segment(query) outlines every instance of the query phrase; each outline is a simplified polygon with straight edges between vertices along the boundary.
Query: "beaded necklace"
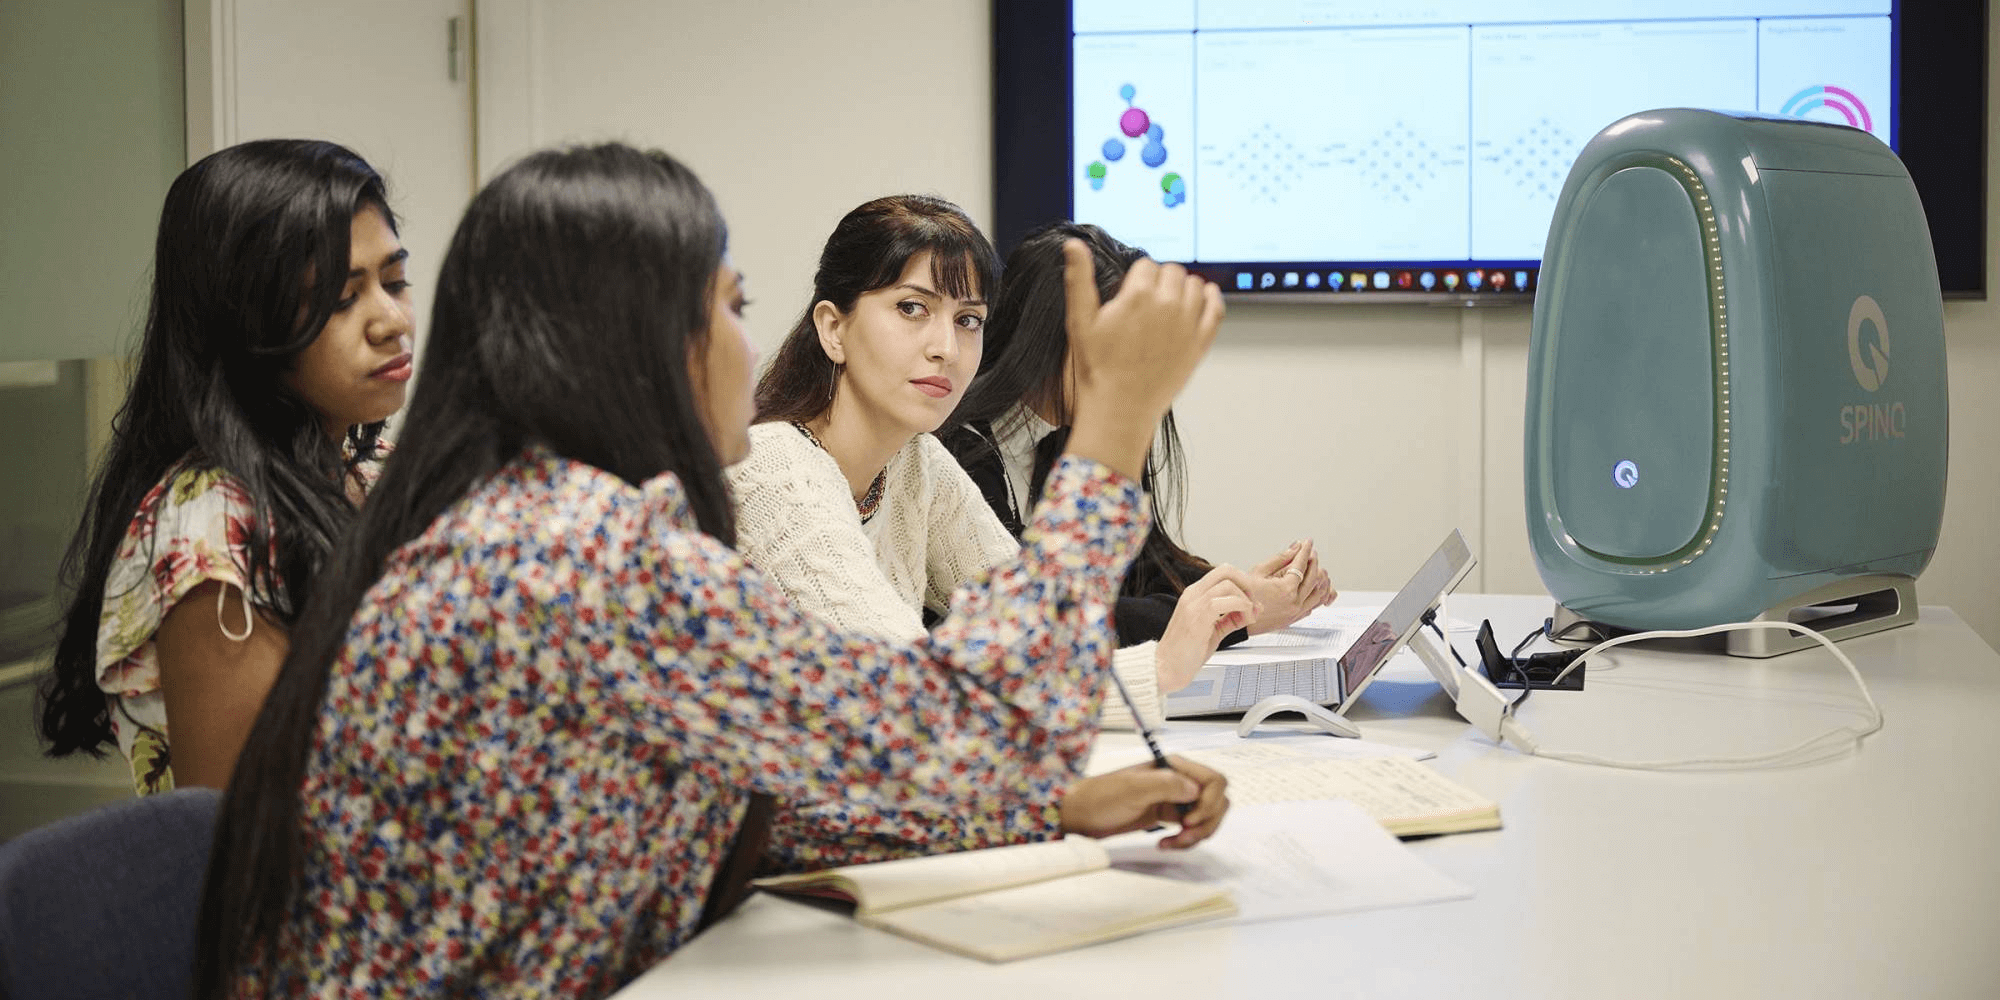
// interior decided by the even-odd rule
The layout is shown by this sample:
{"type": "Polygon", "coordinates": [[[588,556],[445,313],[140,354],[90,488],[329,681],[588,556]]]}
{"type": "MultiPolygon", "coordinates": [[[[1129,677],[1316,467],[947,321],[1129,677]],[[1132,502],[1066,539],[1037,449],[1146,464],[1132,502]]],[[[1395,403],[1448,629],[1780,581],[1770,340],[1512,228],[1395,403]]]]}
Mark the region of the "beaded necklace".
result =
{"type": "MultiPolygon", "coordinates": [[[[876,475],[863,497],[855,504],[864,524],[873,517],[878,508],[884,491],[886,480],[886,467],[876,475]]],[[[791,425],[822,451],[826,451],[825,446],[803,422],[792,421],[791,425]]]]}

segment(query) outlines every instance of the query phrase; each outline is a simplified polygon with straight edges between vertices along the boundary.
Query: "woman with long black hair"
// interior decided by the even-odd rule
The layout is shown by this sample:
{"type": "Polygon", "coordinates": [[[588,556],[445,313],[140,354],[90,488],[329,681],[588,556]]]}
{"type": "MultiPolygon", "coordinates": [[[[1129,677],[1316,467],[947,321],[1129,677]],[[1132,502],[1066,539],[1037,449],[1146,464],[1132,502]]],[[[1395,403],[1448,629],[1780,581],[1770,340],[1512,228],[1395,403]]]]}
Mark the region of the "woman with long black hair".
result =
{"type": "Polygon", "coordinates": [[[52,756],[116,745],[131,762],[135,787],[142,795],[182,785],[223,786],[287,648],[286,634],[375,472],[383,421],[401,407],[411,368],[412,317],[402,249],[380,175],[358,156],[334,143],[268,139],[224,149],[187,168],[169,188],[158,231],[149,309],[136,371],[63,568],[70,595],[52,669],[42,691],[40,729],[52,756]]]}
{"type": "Polygon", "coordinates": [[[1215,289],[1173,266],[1135,269],[1117,298],[1072,311],[1079,379],[1070,454],[1057,462],[1020,556],[960,592],[931,636],[901,644],[843,634],[794,609],[730,548],[735,532],[722,466],[747,453],[754,354],[741,327],[742,279],[726,259],[724,224],[708,191],[677,160],[613,145],[532,154],[500,174],[472,200],[442,266],[421,380],[397,451],[294,631],[291,649],[224,798],[202,906],[195,995],[598,996],[618,988],[732,907],[767,838],[773,799],[843,802],[848,831],[893,831],[941,850],[1177,823],[1168,846],[1188,846],[1211,834],[1227,807],[1220,776],[1185,762],[1080,779],[1111,644],[1106,606],[1147,524],[1135,481],[1153,426],[1212,339],[1223,308],[1215,289]]]}
{"type": "MultiPolygon", "coordinates": [[[[1075,410],[1074,372],[1065,333],[1067,313],[1076,306],[1065,284],[1066,246],[1080,243],[1092,257],[1098,298],[1109,300],[1130,270],[1151,258],[1093,225],[1061,221],[1035,229],[1008,255],[999,292],[985,326],[985,351],[971,387],[935,434],[977,485],[996,516],[1017,538],[1071,432],[1075,410]]],[[[1168,530],[1185,485],[1180,439],[1171,410],[1159,422],[1157,443],[1147,456],[1141,480],[1153,503],[1153,526],[1121,585],[1117,629],[1124,645],[1159,638],[1169,627],[1182,594],[1214,567],[1181,546],[1168,530]]],[[[1287,626],[1337,596],[1310,540],[1300,540],[1248,571],[1246,591],[1260,611],[1244,630],[1225,639],[1229,645],[1248,635],[1287,626]]]]}

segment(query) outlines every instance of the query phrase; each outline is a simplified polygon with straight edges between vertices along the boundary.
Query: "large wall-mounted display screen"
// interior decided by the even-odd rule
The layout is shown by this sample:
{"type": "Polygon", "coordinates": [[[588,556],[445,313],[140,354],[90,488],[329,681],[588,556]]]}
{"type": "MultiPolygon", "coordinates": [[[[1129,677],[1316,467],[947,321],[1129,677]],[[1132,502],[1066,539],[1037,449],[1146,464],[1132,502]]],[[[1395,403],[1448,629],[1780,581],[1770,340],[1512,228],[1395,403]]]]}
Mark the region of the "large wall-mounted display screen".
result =
{"type": "MultiPolygon", "coordinates": [[[[1066,123],[1060,192],[1070,218],[1095,224],[1161,258],[1191,263],[1233,293],[1321,296],[1515,294],[1532,291],[1556,196],[1578,151],[1598,130],[1630,113],[1667,106],[1752,111],[1851,125],[1901,149],[1899,9],[1891,0],[1523,0],[1503,5],[1465,0],[1075,0],[1070,4],[997,4],[999,144],[1038,134],[1009,119],[1048,99],[1052,87],[1009,94],[1009,38],[1045,48],[1058,32],[1023,20],[1059,17],[1067,78],[1053,119],[1066,123]]],[[[1002,239],[1007,242],[1009,185],[1027,159],[1000,148],[1002,239]]],[[[1058,189],[1044,181],[1023,181],[1046,201],[1058,189]]]]}

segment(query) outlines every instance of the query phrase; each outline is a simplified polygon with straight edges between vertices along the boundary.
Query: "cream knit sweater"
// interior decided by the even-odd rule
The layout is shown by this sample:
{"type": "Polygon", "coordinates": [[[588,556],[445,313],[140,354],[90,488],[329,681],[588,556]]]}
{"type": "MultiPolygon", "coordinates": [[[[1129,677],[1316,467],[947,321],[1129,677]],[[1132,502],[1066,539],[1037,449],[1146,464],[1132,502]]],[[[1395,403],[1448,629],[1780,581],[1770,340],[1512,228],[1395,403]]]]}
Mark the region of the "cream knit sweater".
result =
{"type": "MultiPolygon", "coordinates": [[[[1018,553],[1018,546],[956,461],[930,434],[918,435],[890,459],[877,512],[864,525],[837,462],[787,422],[768,422],[752,426],[750,456],[727,471],[738,509],[737,550],[769,578],[799,607],[844,630],[891,639],[912,639],[926,634],[921,611],[927,607],[941,613],[949,608],[952,590],[1018,553]]],[[[1112,664],[1150,725],[1162,719],[1152,641],[1116,651],[1112,664]]],[[[1131,728],[1133,720],[1107,686],[1101,723],[1108,728],[1131,728]]]]}

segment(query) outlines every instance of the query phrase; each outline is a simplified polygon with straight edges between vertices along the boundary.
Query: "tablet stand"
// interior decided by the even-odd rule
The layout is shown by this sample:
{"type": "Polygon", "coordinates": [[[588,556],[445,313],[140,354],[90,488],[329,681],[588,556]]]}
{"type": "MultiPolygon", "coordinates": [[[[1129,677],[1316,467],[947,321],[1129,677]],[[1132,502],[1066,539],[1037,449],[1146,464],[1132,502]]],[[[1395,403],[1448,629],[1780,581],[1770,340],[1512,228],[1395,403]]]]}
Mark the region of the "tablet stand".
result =
{"type": "MultiPolygon", "coordinates": [[[[1416,654],[1449,697],[1456,699],[1459,693],[1458,667],[1451,657],[1449,650],[1441,650],[1432,634],[1428,633],[1420,624],[1407,641],[1406,645],[1416,654]]],[[[1423,611],[1419,619],[1434,615],[1446,621],[1448,630],[1449,619],[1444,610],[1445,599],[1441,598],[1423,611]]]]}

